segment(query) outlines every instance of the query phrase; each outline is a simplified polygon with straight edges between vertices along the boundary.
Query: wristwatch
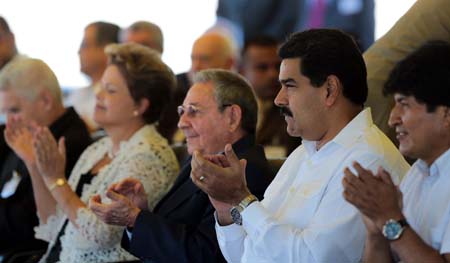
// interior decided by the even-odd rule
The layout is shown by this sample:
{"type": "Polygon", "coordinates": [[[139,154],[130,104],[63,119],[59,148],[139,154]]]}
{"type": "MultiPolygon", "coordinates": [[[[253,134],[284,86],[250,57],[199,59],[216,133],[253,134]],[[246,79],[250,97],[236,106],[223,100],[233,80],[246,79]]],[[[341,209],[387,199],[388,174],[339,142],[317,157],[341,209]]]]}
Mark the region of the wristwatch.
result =
{"type": "Polygon", "coordinates": [[[241,214],[244,209],[248,207],[251,203],[258,200],[256,196],[250,194],[250,195],[243,199],[238,205],[231,208],[230,211],[231,216],[234,223],[240,225],[242,225],[242,218],[241,214]]]}
{"type": "Polygon", "coordinates": [[[65,185],[66,184],[66,180],[63,178],[58,178],[53,184],[48,187],[49,191],[51,191],[55,189],[56,187],[60,187],[65,185]]]}
{"type": "Polygon", "coordinates": [[[382,229],[382,233],[387,240],[392,241],[399,239],[403,232],[405,228],[409,225],[406,220],[406,219],[397,220],[391,219],[389,219],[384,225],[382,229]]]}

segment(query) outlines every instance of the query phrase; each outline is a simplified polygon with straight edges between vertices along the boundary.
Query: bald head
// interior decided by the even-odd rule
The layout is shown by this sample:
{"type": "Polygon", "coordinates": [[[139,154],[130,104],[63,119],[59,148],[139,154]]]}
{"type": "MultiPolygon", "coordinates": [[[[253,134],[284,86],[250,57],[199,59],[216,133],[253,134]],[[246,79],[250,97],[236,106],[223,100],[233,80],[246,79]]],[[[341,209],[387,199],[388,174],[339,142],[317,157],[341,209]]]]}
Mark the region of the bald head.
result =
{"type": "Polygon", "coordinates": [[[131,42],[140,44],[151,48],[157,51],[161,54],[163,53],[163,35],[161,30],[159,26],[153,23],[146,21],[139,21],[134,23],[126,30],[124,42],[131,42]]]}
{"type": "Polygon", "coordinates": [[[202,36],[195,41],[192,49],[191,58],[192,62],[191,69],[194,73],[206,69],[222,69],[229,70],[233,67],[234,63],[233,53],[232,48],[231,41],[222,35],[215,33],[209,33],[202,36]]]}

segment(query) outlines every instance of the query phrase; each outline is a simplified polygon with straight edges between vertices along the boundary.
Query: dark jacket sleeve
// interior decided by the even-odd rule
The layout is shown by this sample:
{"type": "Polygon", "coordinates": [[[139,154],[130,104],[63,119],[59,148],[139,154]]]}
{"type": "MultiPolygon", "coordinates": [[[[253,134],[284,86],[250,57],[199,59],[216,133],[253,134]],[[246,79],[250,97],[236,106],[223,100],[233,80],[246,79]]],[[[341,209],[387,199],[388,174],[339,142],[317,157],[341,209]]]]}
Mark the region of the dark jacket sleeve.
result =
{"type": "Polygon", "coordinates": [[[212,262],[225,262],[221,254],[216,239],[215,230],[214,209],[209,203],[207,195],[201,192],[195,193],[202,196],[195,201],[206,203],[207,207],[202,216],[200,224],[186,224],[176,223],[151,212],[147,211],[142,211],[137,218],[130,242],[125,232],[122,239],[122,246],[145,262],[212,262]]]}
{"type": "MultiPolygon", "coordinates": [[[[197,263],[208,262],[225,262],[219,248],[216,236],[215,229],[214,209],[211,204],[207,195],[199,189],[182,207],[178,207],[176,214],[169,219],[147,211],[142,211],[137,218],[130,241],[126,233],[124,233],[122,241],[122,246],[140,259],[147,262],[193,262],[197,263]],[[192,221],[192,223],[181,224],[180,222],[192,221]]],[[[251,192],[261,199],[265,190],[270,182],[269,167],[264,155],[262,148],[254,152],[250,151],[247,155],[241,157],[247,159],[248,163],[246,168],[247,180],[248,185],[251,192]]]]}

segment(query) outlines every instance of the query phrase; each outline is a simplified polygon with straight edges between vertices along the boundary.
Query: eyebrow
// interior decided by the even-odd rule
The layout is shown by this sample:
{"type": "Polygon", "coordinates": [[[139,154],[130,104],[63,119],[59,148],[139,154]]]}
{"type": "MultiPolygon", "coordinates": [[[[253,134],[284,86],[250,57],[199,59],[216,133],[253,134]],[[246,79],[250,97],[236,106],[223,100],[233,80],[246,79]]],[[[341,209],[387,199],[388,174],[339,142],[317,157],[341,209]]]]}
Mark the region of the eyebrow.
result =
{"type": "Polygon", "coordinates": [[[291,83],[296,83],[296,81],[292,78],[288,78],[286,79],[280,79],[279,81],[280,83],[285,85],[291,83]]]}

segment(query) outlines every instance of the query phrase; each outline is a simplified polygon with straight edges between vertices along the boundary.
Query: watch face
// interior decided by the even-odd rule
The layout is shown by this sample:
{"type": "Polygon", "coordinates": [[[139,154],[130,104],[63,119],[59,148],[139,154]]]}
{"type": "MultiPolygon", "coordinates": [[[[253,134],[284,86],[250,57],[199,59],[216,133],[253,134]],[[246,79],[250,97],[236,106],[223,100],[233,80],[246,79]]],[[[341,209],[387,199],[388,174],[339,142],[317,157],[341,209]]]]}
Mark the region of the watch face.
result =
{"type": "Polygon", "coordinates": [[[232,207],[230,211],[232,219],[235,224],[242,225],[242,218],[240,212],[237,207],[232,207]]]}
{"type": "Polygon", "coordinates": [[[394,220],[390,220],[383,226],[383,230],[382,232],[385,237],[389,240],[394,240],[398,239],[403,231],[403,226],[402,228],[401,224],[394,220]]]}

